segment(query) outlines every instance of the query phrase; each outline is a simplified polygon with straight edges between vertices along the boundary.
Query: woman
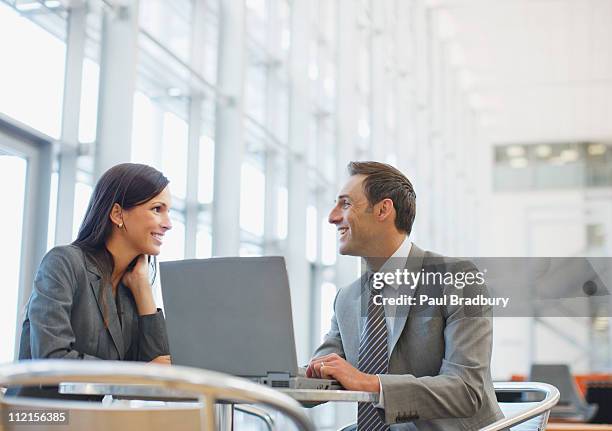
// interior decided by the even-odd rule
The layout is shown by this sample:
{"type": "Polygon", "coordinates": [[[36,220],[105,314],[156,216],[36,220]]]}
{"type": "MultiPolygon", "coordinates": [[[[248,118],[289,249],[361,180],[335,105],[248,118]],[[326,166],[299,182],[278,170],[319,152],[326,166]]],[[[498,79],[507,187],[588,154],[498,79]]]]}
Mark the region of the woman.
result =
{"type": "MultiPolygon", "coordinates": [[[[164,315],[154,302],[148,268],[155,266],[149,257],[159,255],[164,235],[172,227],[169,215],[171,203],[168,180],[162,173],[147,165],[124,163],[109,169],[99,180],[94,190],[76,240],[72,244],[53,248],[43,259],[36,276],[28,304],[21,337],[19,359],[100,359],[142,361],[169,364],[170,359],[164,315]]],[[[20,395],[50,396],[57,388],[24,389],[20,395]]]]}

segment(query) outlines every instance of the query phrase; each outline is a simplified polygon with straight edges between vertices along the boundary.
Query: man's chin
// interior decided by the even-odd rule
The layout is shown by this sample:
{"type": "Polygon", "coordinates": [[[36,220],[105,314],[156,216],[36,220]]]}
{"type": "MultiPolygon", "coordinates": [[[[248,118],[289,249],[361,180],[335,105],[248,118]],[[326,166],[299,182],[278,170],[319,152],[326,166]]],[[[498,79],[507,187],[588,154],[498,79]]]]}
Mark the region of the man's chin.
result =
{"type": "Polygon", "coordinates": [[[343,246],[345,247],[340,246],[338,251],[340,255],[353,256],[357,256],[356,252],[349,247],[347,246],[343,246]]]}

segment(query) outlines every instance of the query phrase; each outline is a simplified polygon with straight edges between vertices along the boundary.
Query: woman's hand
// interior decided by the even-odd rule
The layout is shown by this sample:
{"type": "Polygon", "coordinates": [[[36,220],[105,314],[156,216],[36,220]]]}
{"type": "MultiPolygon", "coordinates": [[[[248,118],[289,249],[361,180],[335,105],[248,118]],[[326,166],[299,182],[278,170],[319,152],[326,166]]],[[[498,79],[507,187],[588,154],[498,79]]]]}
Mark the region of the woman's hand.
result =
{"type": "Polygon", "coordinates": [[[155,303],[153,299],[152,290],[149,281],[148,263],[146,255],[140,255],[137,259],[135,266],[131,270],[127,270],[123,275],[122,282],[133,294],[137,307],[139,315],[155,314],[157,310],[155,303]]]}
{"type": "Polygon", "coordinates": [[[164,355],[154,358],[151,362],[150,360],[149,364],[154,364],[171,365],[171,356],[169,355],[164,355]]]}
{"type": "Polygon", "coordinates": [[[123,284],[127,287],[133,292],[138,289],[150,288],[149,283],[149,276],[148,267],[147,256],[143,254],[136,258],[136,262],[133,268],[126,270],[123,276],[122,280],[123,284]]]}

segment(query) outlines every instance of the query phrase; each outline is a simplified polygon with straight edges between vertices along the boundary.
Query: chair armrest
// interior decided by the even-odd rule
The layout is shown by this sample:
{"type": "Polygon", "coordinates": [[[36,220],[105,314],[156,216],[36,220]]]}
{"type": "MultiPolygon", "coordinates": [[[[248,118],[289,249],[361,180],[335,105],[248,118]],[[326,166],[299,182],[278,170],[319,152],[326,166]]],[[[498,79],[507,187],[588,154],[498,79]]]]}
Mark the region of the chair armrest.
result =
{"type": "Polygon", "coordinates": [[[543,421],[544,425],[548,419],[548,415],[553,406],[557,404],[560,396],[558,389],[552,385],[536,382],[495,382],[494,385],[496,392],[532,392],[544,394],[544,400],[537,402],[528,404],[530,408],[518,412],[513,415],[499,420],[479,430],[480,431],[500,431],[521,423],[541,415],[546,415],[543,421]]]}

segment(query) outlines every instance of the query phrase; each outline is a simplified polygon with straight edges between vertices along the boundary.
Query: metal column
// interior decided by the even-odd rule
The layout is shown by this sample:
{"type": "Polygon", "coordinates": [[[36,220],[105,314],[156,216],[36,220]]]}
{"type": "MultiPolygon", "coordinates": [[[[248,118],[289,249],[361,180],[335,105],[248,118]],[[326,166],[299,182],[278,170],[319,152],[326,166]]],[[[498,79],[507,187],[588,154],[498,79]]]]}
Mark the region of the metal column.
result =
{"type": "Polygon", "coordinates": [[[304,55],[309,49],[311,24],[310,17],[310,0],[296,0],[292,3],[291,18],[291,31],[292,39],[289,63],[290,97],[289,139],[291,154],[289,161],[288,186],[288,231],[287,252],[297,349],[298,362],[303,363],[310,358],[310,318],[309,313],[311,300],[310,289],[310,270],[305,251],[306,247],[306,213],[310,192],[308,185],[307,154],[311,109],[309,92],[310,84],[307,73],[308,69],[308,57],[304,55]]]}
{"type": "Polygon", "coordinates": [[[416,165],[416,116],[415,69],[414,46],[415,39],[414,32],[412,2],[400,1],[397,4],[397,10],[398,19],[395,31],[398,80],[397,85],[397,108],[396,127],[398,158],[397,166],[410,180],[414,181],[416,165]]]}
{"type": "Polygon", "coordinates": [[[98,178],[108,169],[116,164],[126,162],[130,160],[134,92],[135,88],[137,57],[138,49],[137,43],[138,33],[138,0],[131,0],[120,3],[116,3],[114,7],[103,7],[102,44],[100,71],[100,82],[97,136],[95,156],[94,178],[98,178]]]}
{"type": "Polygon", "coordinates": [[[69,10],[68,35],[66,57],[66,69],[63,102],[62,123],[62,131],[59,158],[57,206],[55,233],[55,244],[67,244],[73,240],[73,224],[75,189],[77,170],[77,161],[79,144],[78,140],[82,78],[82,71],[85,47],[87,8],[83,5],[69,10]]]}
{"type": "MultiPolygon", "coordinates": [[[[281,99],[284,94],[282,87],[283,83],[278,75],[282,64],[279,59],[282,58],[281,33],[282,25],[280,17],[278,2],[268,2],[266,45],[271,56],[265,64],[266,70],[265,127],[275,136],[279,136],[283,143],[287,136],[280,136],[281,117],[284,113],[280,108],[283,104],[281,99]]],[[[265,154],[265,176],[264,237],[263,250],[264,254],[278,254],[282,253],[277,233],[278,217],[278,192],[282,179],[280,174],[283,170],[281,157],[282,153],[271,143],[267,144],[265,154]]]]}
{"type": "Polygon", "coordinates": [[[423,0],[416,0],[414,11],[416,58],[416,74],[417,122],[416,126],[418,135],[417,148],[417,159],[415,181],[415,189],[417,196],[419,208],[419,215],[416,219],[415,226],[419,243],[422,247],[431,248],[432,239],[431,230],[431,221],[432,213],[431,203],[433,186],[432,188],[431,141],[431,119],[431,99],[430,76],[431,72],[430,55],[430,33],[428,17],[428,13],[423,0]]]}
{"type": "Polygon", "coordinates": [[[212,228],[212,250],[214,256],[238,255],[240,243],[240,194],[242,161],[244,142],[243,107],[243,98],[245,59],[245,4],[240,1],[220,1],[219,6],[219,30],[217,76],[217,82],[220,93],[228,97],[217,99],[216,108],[214,189],[214,198],[212,228]]]}
{"type": "MultiPolygon", "coordinates": [[[[355,146],[358,141],[357,131],[358,127],[357,109],[358,105],[357,88],[358,84],[356,71],[358,66],[357,57],[355,53],[358,49],[355,42],[358,40],[357,27],[356,7],[352,0],[340,0],[339,4],[338,55],[337,116],[337,136],[335,189],[333,193],[334,199],[342,185],[348,177],[346,167],[348,163],[356,158],[355,146]]],[[[338,289],[353,282],[357,275],[357,264],[353,257],[338,255],[336,263],[335,283],[338,289]]]]}
{"type": "MultiPolygon", "coordinates": [[[[199,204],[198,196],[199,182],[199,155],[202,124],[202,110],[203,96],[196,88],[196,83],[192,81],[190,88],[188,133],[186,199],[185,204],[185,231],[184,254],[187,259],[196,257],[196,242],[198,226],[199,204]]],[[[206,5],[205,0],[194,1],[193,8],[191,35],[190,60],[191,67],[199,74],[203,74],[204,68],[204,51],[203,47],[205,35],[205,15],[206,5]]]]}
{"type": "Polygon", "coordinates": [[[386,121],[386,117],[385,113],[386,105],[385,46],[383,36],[384,27],[383,10],[383,0],[370,0],[370,7],[371,24],[370,33],[370,95],[371,107],[370,111],[371,135],[371,148],[370,152],[372,160],[385,161],[387,154],[385,127],[386,121]]]}

